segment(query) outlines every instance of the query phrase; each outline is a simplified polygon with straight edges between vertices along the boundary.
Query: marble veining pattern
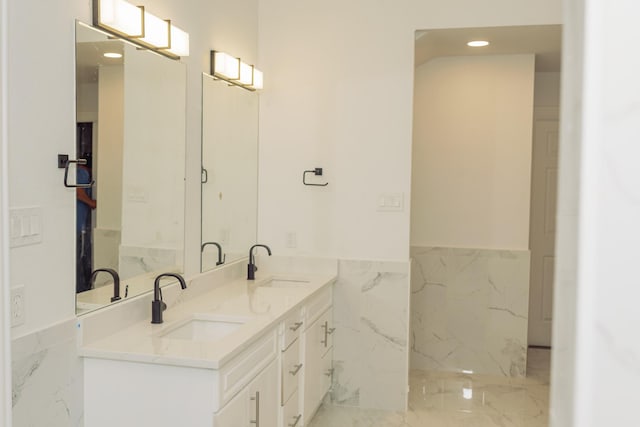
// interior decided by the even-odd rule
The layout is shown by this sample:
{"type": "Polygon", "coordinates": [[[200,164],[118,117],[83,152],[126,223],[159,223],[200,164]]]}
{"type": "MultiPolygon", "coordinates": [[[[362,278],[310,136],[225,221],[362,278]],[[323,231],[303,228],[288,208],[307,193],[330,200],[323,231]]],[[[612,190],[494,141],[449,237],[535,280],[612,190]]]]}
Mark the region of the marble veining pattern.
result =
{"type": "Polygon", "coordinates": [[[411,251],[412,259],[411,294],[411,369],[434,370],[467,371],[516,377],[525,375],[528,319],[529,269],[529,251],[515,251],[420,247],[413,247],[411,251]]]}
{"type": "Polygon", "coordinates": [[[56,427],[81,426],[83,417],[83,403],[82,366],[77,354],[76,331],[76,318],[40,331],[12,340],[12,413],[15,426],[47,426],[56,427]]]}
{"type": "Polygon", "coordinates": [[[127,246],[121,245],[119,249],[119,272],[121,277],[134,277],[146,273],[160,271],[172,271],[177,268],[181,270],[183,255],[181,250],[160,248],[127,246]]]}
{"type": "Polygon", "coordinates": [[[549,394],[550,350],[529,349],[527,369],[527,377],[507,377],[500,375],[468,374],[452,372],[411,370],[410,377],[409,407],[407,412],[357,408],[324,404],[310,423],[309,427],[460,427],[468,426],[479,427],[547,427],[549,416],[549,394]]]}
{"type": "Polygon", "coordinates": [[[331,399],[334,404],[369,408],[379,408],[391,410],[403,410],[407,405],[408,337],[409,280],[408,263],[340,260],[338,264],[338,278],[334,287],[334,322],[336,329],[334,340],[334,376],[331,399]]]}

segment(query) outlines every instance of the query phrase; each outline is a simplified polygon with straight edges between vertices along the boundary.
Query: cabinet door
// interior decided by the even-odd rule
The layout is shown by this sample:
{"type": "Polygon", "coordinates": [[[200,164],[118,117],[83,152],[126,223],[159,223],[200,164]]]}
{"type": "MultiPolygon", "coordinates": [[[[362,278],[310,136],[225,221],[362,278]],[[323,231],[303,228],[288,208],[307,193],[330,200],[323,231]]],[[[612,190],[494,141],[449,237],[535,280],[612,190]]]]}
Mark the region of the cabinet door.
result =
{"type": "Polygon", "coordinates": [[[278,377],[277,361],[274,360],[250,383],[243,389],[219,411],[214,416],[214,427],[248,427],[253,425],[263,427],[277,427],[278,413],[279,408],[278,377]]]}
{"type": "Polygon", "coordinates": [[[236,396],[214,415],[214,427],[247,427],[249,424],[249,395],[246,388],[239,392],[236,396]]]}
{"type": "Polygon", "coordinates": [[[248,415],[249,420],[247,425],[258,425],[261,427],[277,427],[279,406],[280,408],[278,384],[278,370],[277,359],[268,365],[247,387],[248,395],[247,401],[249,406],[248,415]]]}
{"type": "Polygon", "coordinates": [[[325,374],[325,367],[326,361],[322,358],[325,354],[330,362],[331,356],[331,352],[328,351],[329,337],[327,330],[331,317],[331,310],[329,309],[318,318],[304,333],[304,380],[303,403],[303,413],[304,423],[306,426],[311,417],[316,411],[328,389],[325,374]]]}

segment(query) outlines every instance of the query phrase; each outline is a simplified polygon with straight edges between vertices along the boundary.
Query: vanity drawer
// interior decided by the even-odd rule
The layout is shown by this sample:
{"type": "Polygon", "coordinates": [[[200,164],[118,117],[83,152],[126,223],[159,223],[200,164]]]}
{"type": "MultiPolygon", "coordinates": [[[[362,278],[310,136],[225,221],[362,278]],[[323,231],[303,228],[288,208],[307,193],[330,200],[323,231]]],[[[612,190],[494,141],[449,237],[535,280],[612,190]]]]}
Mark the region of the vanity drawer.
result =
{"type": "Polygon", "coordinates": [[[300,356],[300,351],[299,346],[300,340],[296,340],[287,350],[283,352],[282,363],[282,389],[281,404],[283,404],[289,400],[294,392],[296,392],[298,388],[298,381],[302,374],[303,366],[300,356]]]}
{"type": "Polygon", "coordinates": [[[287,402],[282,408],[282,420],[281,427],[300,427],[302,424],[302,415],[299,406],[298,391],[295,391],[294,393],[287,402]]]}
{"type": "Polygon", "coordinates": [[[265,335],[221,368],[219,385],[220,389],[221,402],[220,406],[224,406],[236,393],[246,385],[273,360],[277,357],[277,332],[275,328],[265,335]]]}
{"type": "Polygon", "coordinates": [[[328,286],[305,305],[304,321],[305,323],[304,329],[308,327],[324,312],[332,305],[332,286],[328,286]]]}
{"type": "Polygon", "coordinates": [[[293,313],[285,318],[282,324],[283,331],[282,332],[282,338],[281,349],[286,350],[296,338],[298,338],[303,328],[304,323],[302,319],[302,314],[300,309],[295,309],[293,313]]]}

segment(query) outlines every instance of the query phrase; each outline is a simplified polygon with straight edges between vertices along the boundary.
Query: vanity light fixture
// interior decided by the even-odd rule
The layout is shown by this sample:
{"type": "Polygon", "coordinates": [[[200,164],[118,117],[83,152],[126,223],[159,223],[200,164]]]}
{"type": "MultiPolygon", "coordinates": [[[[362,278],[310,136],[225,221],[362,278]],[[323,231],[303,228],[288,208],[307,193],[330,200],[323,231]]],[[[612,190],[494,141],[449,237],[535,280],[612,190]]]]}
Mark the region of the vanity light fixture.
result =
{"type": "Polygon", "coordinates": [[[141,47],[158,53],[173,59],[178,59],[182,56],[189,56],[189,35],[184,31],[172,25],[171,21],[161,19],[145,10],[144,6],[135,6],[123,0],[93,0],[93,24],[97,27],[133,43],[141,47]]]}
{"type": "Polygon", "coordinates": [[[111,58],[115,59],[122,58],[123,55],[121,53],[113,52],[107,52],[102,55],[107,58],[111,58]]]}
{"type": "Polygon", "coordinates": [[[163,20],[146,11],[144,13],[144,37],[139,38],[143,42],[155,46],[160,49],[166,49],[171,47],[170,32],[171,23],[170,20],[163,20]]]}
{"type": "Polygon", "coordinates": [[[94,24],[107,31],[125,38],[134,38],[144,36],[144,6],[135,6],[123,0],[94,0],[93,5],[94,24]]]}
{"type": "Polygon", "coordinates": [[[252,65],[243,62],[238,58],[224,52],[212,50],[210,57],[211,62],[210,67],[211,74],[217,79],[223,80],[229,83],[243,88],[252,91],[263,88],[263,73],[252,65]]]}
{"type": "Polygon", "coordinates": [[[481,40],[475,40],[467,43],[468,46],[473,47],[484,47],[489,45],[490,43],[489,41],[481,40]]]}

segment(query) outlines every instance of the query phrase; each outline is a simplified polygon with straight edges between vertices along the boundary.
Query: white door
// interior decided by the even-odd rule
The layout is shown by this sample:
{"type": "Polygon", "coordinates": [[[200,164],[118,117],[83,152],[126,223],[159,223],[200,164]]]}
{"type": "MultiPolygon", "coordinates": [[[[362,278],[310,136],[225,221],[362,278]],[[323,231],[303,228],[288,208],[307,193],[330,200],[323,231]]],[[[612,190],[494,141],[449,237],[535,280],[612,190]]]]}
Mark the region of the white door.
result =
{"type": "Polygon", "coordinates": [[[553,305],[553,286],[555,251],[556,207],[558,166],[558,120],[536,120],[534,124],[530,232],[531,262],[528,340],[528,345],[550,347],[551,343],[551,328],[553,305]]]}

